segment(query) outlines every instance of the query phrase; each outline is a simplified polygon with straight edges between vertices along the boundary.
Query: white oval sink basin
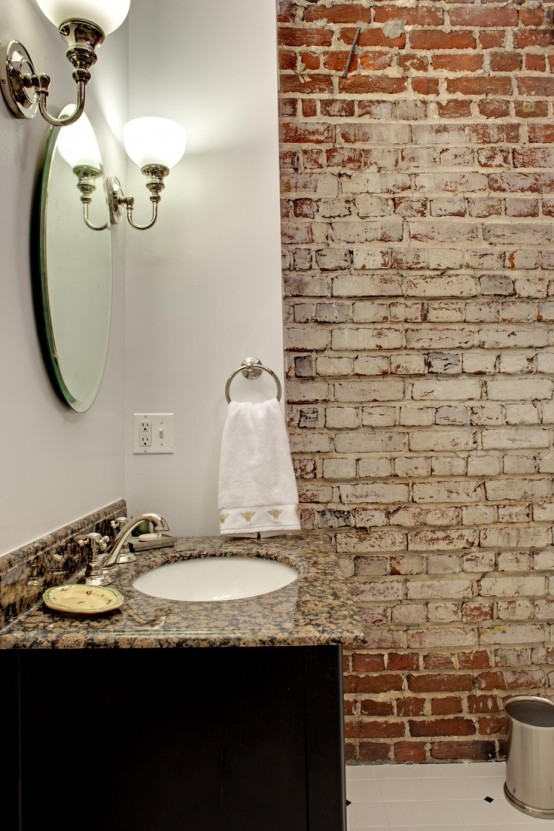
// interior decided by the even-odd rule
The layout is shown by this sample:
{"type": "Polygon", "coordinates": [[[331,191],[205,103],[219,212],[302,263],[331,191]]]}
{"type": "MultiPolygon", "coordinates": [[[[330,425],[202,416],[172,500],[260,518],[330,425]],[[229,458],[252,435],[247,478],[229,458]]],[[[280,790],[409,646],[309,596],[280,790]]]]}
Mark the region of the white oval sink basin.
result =
{"type": "Polygon", "coordinates": [[[145,594],[164,599],[187,601],[221,601],[245,598],[266,594],[288,585],[298,578],[298,572],[293,568],[283,563],[267,559],[239,557],[209,557],[190,559],[164,565],[143,574],[134,581],[133,587],[145,594]]]}

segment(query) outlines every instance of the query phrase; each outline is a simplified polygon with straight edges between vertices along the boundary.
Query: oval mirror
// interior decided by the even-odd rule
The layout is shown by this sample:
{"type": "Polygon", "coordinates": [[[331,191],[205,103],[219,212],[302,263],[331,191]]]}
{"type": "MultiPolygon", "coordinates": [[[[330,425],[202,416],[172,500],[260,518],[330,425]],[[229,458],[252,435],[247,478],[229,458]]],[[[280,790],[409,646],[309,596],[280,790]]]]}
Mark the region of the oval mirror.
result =
{"type": "MultiPolygon", "coordinates": [[[[111,235],[107,195],[99,147],[92,126],[85,114],[72,126],[50,128],[39,189],[38,231],[39,241],[38,278],[35,282],[39,331],[48,370],[56,391],[75,410],[81,412],[89,408],[96,396],[102,379],[108,348],[111,315],[112,279],[111,235]]],[[[61,112],[74,110],[72,104],[61,112]]]]}

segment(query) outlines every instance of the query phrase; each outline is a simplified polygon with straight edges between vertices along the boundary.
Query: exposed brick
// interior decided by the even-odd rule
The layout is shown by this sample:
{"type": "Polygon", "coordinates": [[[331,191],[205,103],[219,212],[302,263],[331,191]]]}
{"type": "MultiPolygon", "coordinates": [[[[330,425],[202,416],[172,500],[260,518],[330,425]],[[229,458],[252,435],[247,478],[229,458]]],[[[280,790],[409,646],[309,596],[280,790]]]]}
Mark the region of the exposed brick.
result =
{"type": "Polygon", "coordinates": [[[410,735],[414,737],[433,736],[463,736],[472,735],[476,733],[475,725],[473,721],[460,717],[455,718],[439,718],[428,720],[422,720],[418,721],[410,720],[409,725],[410,735]]]}
{"type": "Polygon", "coordinates": [[[367,634],[367,643],[348,652],[345,667],[346,756],[354,762],[433,762],[501,758],[505,752],[504,699],[511,693],[535,693],[554,683],[551,621],[554,617],[554,508],[552,430],[554,426],[554,255],[552,249],[554,206],[554,129],[550,121],[554,79],[554,50],[547,4],[481,2],[410,3],[285,0],[279,8],[282,229],[287,421],[305,529],[330,533],[367,634]],[[342,75],[358,25],[362,29],[347,79],[342,75]],[[412,683],[429,683],[430,689],[413,689],[412,683]]]}

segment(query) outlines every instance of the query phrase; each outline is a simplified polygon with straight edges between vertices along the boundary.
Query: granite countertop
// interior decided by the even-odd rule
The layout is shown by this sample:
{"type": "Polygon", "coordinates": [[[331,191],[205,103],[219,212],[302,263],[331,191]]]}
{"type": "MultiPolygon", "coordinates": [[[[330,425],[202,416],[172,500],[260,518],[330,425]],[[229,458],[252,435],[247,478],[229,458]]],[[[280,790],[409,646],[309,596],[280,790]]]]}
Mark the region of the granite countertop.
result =
{"type": "MultiPolygon", "coordinates": [[[[225,537],[178,537],[172,547],[139,551],[135,562],[119,565],[114,569],[112,583],[125,597],[121,608],[102,615],[70,615],[50,610],[41,600],[0,629],[0,649],[77,649],[94,647],[129,648],[236,646],[301,646],[335,644],[364,644],[364,632],[328,535],[303,533],[289,536],[254,540],[225,537]],[[290,564],[299,571],[299,578],[284,588],[258,597],[218,602],[186,602],[161,599],[146,595],[131,587],[137,576],[160,565],[188,558],[208,555],[229,556],[267,557],[290,564]]],[[[83,582],[82,574],[77,574],[72,582],[83,582]]]]}

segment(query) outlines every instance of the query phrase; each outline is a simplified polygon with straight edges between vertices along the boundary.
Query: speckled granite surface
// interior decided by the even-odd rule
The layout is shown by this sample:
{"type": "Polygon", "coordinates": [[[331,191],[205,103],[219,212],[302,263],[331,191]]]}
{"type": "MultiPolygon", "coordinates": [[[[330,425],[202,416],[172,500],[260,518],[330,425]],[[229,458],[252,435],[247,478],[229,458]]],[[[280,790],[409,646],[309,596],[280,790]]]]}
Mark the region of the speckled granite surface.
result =
{"type": "MultiPolygon", "coordinates": [[[[104,615],[77,617],[49,610],[41,600],[0,629],[0,648],[129,648],[290,645],[299,646],[343,643],[348,645],[364,643],[364,632],[328,537],[318,532],[256,540],[209,537],[178,538],[173,547],[139,552],[135,563],[121,564],[113,572],[112,584],[123,593],[125,600],[122,607],[104,615]],[[230,556],[267,557],[288,563],[299,571],[299,578],[287,587],[259,597],[219,602],[179,602],[150,597],[132,588],[137,575],[163,564],[195,556],[230,556]]],[[[80,582],[80,574],[70,582],[80,582]]]]}
{"type": "Polygon", "coordinates": [[[68,577],[84,567],[85,553],[76,540],[93,530],[104,534],[114,534],[110,529],[110,520],[126,514],[126,502],[119,500],[43,537],[0,557],[0,626],[17,616],[37,602],[46,588],[63,582],[68,577]]]}

